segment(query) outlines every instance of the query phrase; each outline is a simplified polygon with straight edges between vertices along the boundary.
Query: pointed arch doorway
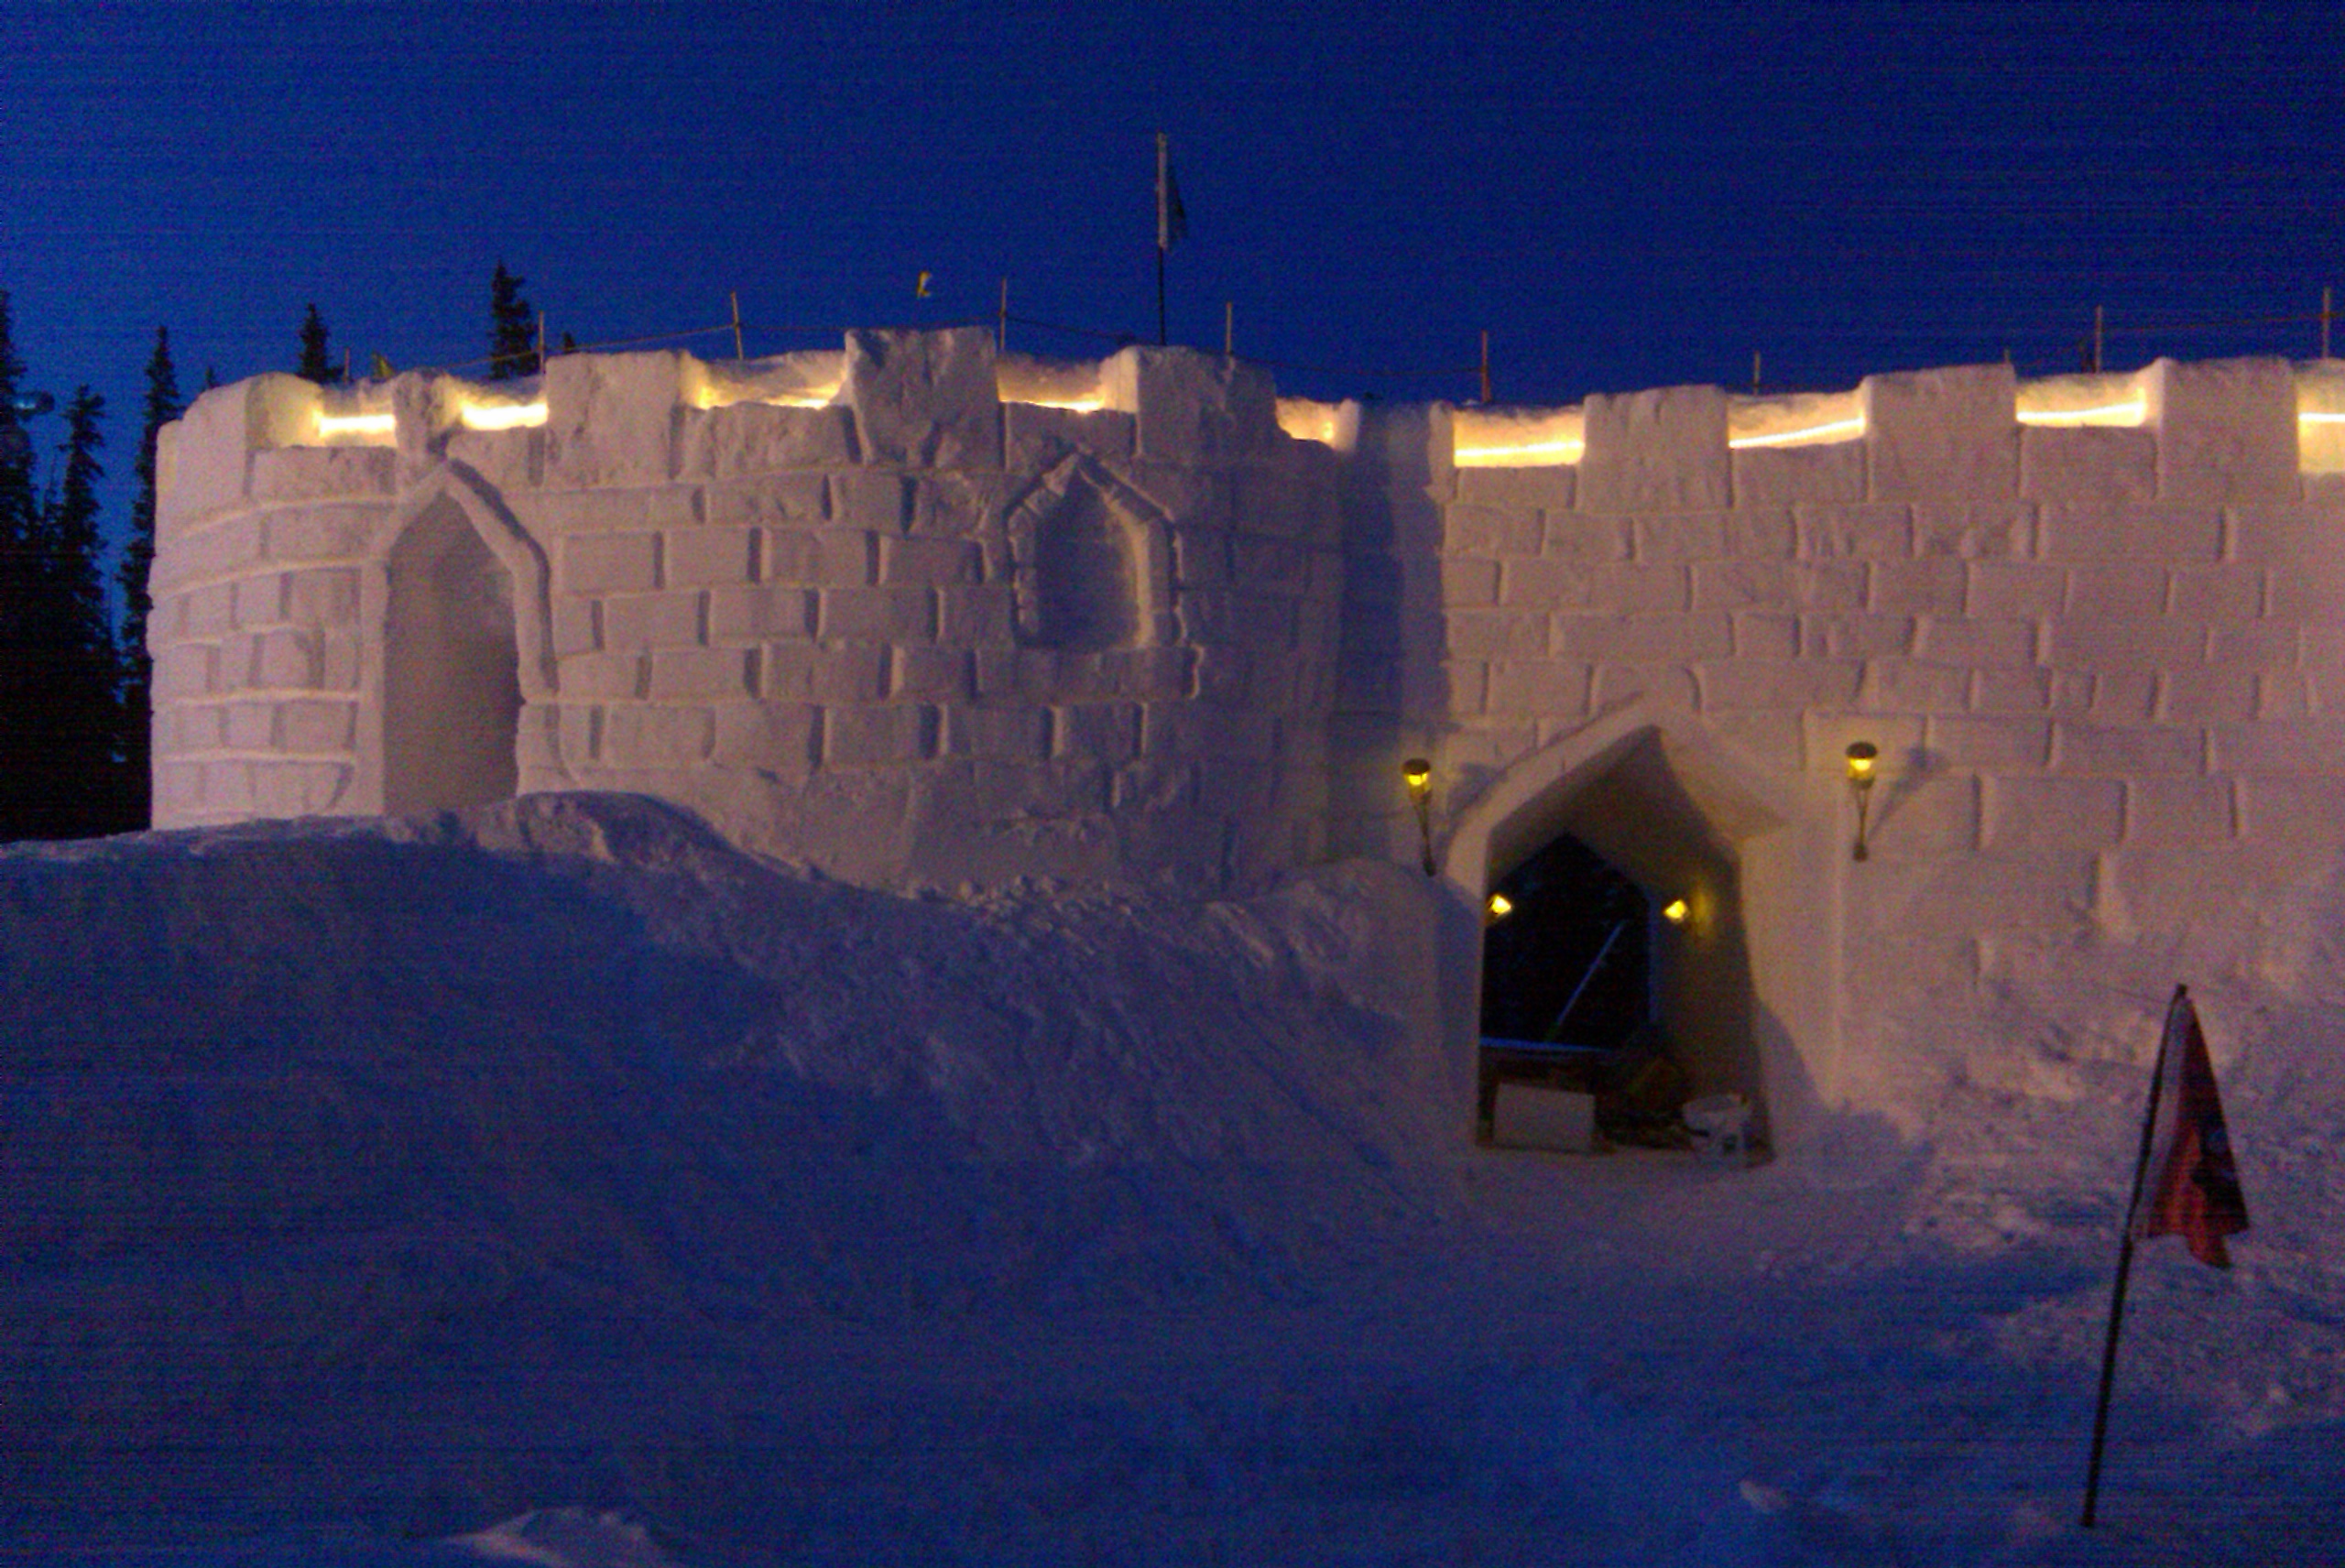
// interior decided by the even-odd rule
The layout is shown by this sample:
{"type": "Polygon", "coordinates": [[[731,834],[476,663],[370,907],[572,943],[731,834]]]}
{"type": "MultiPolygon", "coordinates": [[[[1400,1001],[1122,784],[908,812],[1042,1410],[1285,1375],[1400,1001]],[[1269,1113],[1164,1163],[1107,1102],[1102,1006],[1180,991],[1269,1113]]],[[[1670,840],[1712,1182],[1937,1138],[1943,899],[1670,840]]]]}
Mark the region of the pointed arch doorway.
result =
{"type": "Polygon", "coordinates": [[[431,470],[406,490],[360,569],[358,768],[351,801],[356,811],[409,813],[492,803],[529,790],[571,787],[557,744],[559,681],[550,632],[550,577],[545,552],[487,483],[460,463],[445,463],[431,470]]]}
{"type": "Polygon", "coordinates": [[[387,593],[382,646],[383,809],[393,814],[459,808],[512,799],[518,789],[517,737],[522,700],[513,578],[487,548],[460,506],[444,495],[419,512],[394,544],[387,562],[387,593]]]}
{"type": "Polygon", "coordinates": [[[1532,883],[1554,940],[1520,943],[1487,913],[1452,1005],[1453,1029],[1472,1043],[1478,1120],[1491,1040],[1537,1028],[1532,1042],[1623,1053],[1603,1062],[1624,1073],[1637,1068],[1624,1047],[1667,1064],[1645,1105],[1613,1105],[1660,1121],[1689,1097],[1733,1092],[1750,1100],[1762,1138],[1786,1109],[1805,1109],[1812,1094],[1797,1034],[1815,1022],[1829,976],[1785,976],[1783,952],[1816,901],[1795,828],[1805,815],[1795,786],[1780,789],[1733,761],[1690,724],[1663,724],[1636,707],[1600,719],[1517,763],[1454,824],[1445,861],[1445,879],[1480,912],[1492,892],[1518,893],[1532,883]]]}

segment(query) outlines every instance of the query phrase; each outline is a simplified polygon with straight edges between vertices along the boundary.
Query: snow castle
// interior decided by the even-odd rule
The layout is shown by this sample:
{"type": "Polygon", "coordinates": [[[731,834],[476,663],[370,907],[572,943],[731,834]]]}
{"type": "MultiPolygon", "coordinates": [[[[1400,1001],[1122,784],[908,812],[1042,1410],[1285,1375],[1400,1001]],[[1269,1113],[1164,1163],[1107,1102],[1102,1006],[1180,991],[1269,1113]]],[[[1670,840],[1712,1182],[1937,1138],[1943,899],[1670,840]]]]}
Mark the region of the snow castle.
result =
{"type": "MultiPolygon", "coordinates": [[[[1325,404],[1281,397],[1260,368],[1185,349],[1130,348],[1094,364],[1008,356],[977,331],[849,333],[842,351],[724,363],[675,353],[563,355],[533,382],[481,385],[426,372],[345,389],[268,375],[207,393],[163,436],[160,535],[153,576],[157,825],[455,808],[557,789],[643,791],[692,808],[737,844],[873,886],[994,885],[1024,876],[1233,889],[1338,856],[1428,863],[1447,892],[1454,950],[1469,954],[1490,887],[1563,834],[1580,840],[1683,917],[1657,938],[1656,1007],[1715,1084],[1763,1087],[1772,1103],[1915,1105],[1914,1074],[2056,1072],[2007,1032],[2052,1026],[2088,1057],[2184,970],[2282,993],[2303,985],[2345,888],[2345,365],[2245,359],[2021,383],[2001,365],[1875,376],[1846,393],[1768,398],[1674,387],[1547,410],[1325,404]],[[1878,783],[1860,798],[1843,759],[1858,742],[1878,750],[1878,783]],[[1432,763],[1421,815],[1401,775],[1408,757],[1432,763]]],[[[1470,1039],[1478,959],[1453,965],[1438,1010],[1470,1039]]]]}

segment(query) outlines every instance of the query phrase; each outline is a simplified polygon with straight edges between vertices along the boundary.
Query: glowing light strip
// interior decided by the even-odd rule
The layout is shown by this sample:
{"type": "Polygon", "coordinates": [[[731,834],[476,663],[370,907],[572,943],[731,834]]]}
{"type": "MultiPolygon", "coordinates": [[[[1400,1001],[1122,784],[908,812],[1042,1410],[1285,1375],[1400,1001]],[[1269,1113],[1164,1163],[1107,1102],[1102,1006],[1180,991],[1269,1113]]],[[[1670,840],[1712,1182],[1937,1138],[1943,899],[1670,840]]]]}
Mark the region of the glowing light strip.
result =
{"type": "Polygon", "coordinates": [[[1008,398],[1004,400],[1040,408],[1087,413],[1099,411],[1107,407],[1104,398],[1095,395],[1087,397],[1073,398],[1041,397],[1008,398]]]}
{"type": "Polygon", "coordinates": [[[834,404],[840,387],[834,385],[826,387],[818,387],[766,396],[754,391],[731,388],[712,388],[704,390],[695,396],[693,406],[705,412],[743,405],[805,408],[827,408],[834,404]]]}
{"type": "Polygon", "coordinates": [[[1454,461],[1511,457],[1561,456],[1565,463],[1577,462],[1584,454],[1585,440],[1568,440],[1513,446],[1458,448],[1454,451],[1454,461]]]}
{"type": "Polygon", "coordinates": [[[462,422],[469,429],[480,430],[498,430],[544,424],[548,416],[548,404],[541,401],[533,403],[491,405],[467,404],[463,407],[460,416],[462,422]]]}
{"type": "Polygon", "coordinates": [[[2297,417],[2300,423],[2330,424],[2345,424],[2345,412],[2318,412],[2308,411],[2299,413],[2297,417]]]}
{"type": "Polygon", "coordinates": [[[381,413],[339,416],[320,414],[317,420],[318,433],[323,437],[352,435],[390,435],[395,433],[396,421],[394,413],[381,413]]]}
{"type": "Polygon", "coordinates": [[[2141,424],[2145,419],[2145,405],[2139,400],[2079,409],[2040,411],[2019,410],[2015,416],[2020,423],[2045,426],[2074,426],[2099,423],[2113,425],[2121,423],[2141,424]]]}
{"type": "Polygon", "coordinates": [[[1854,439],[1865,433],[1864,419],[1860,417],[1793,430],[1732,439],[1728,443],[1730,449],[1740,450],[1759,447],[1786,446],[1805,442],[1825,444],[1836,438],[1854,439]]]}

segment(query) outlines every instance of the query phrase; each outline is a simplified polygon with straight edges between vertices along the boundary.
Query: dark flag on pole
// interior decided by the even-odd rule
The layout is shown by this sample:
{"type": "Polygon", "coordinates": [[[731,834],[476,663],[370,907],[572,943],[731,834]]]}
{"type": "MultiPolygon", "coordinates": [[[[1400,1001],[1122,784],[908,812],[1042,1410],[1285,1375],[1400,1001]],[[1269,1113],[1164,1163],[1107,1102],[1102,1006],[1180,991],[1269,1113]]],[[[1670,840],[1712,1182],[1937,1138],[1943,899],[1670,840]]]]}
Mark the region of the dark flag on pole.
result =
{"type": "Polygon", "coordinates": [[[1187,222],[1178,186],[1169,158],[1169,137],[1161,131],[1157,136],[1157,243],[1160,252],[1169,250],[1175,242],[1187,236],[1187,222]]]}
{"type": "Polygon", "coordinates": [[[2223,1238],[2249,1229],[2246,1207],[2228,1136],[2209,1055],[2190,998],[2179,989],[2171,1003],[2161,1047],[2159,1098],[2162,1102],[2141,1202],[2132,1215],[2133,1235],[2139,1239],[2179,1235],[2197,1259],[2219,1269],[2230,1264],[2223,1238]]]}
{"type": "Polygon", "coordinates": [[[2220,1269],[2230,1267],[2223,1237],[2248,1230],[2249,1222],[2206,1044],[2187,986],[2176,985],[2159,1045],[2120,1244],[2101,1365],[2080,1524],[2089,1530],[2095,1525],[2100,1478],[2130,1268],[2135,1241],[2167,1235],[2181,1236],[2197,1259],[2220,1269]]]}
{"type": "Polygon", "coordinates": [[[1156,136],[1156,205],[1157,225],[1156,275],[1160,345],[1167,343],[1167,319],[1165,291],[1165,257],[1173,242],[1185,236],[1188,223],[1172,169],[1169,157],[1169,137],[1161,131],[1156,136]]]}

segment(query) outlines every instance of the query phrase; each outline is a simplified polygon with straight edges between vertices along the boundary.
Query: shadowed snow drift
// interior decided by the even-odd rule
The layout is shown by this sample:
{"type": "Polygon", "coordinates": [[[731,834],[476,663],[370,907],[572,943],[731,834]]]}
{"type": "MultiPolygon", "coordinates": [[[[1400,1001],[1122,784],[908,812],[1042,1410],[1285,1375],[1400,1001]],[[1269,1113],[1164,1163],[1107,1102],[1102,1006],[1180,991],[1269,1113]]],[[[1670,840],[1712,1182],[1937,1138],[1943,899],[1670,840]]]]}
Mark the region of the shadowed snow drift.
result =
{"type": "Polygon", "coordinates": [[[847,888],[735,852],[682,811],[632,796],[541,796],[436,818],[258,825],[0,851],[0,1029],[6,1194],[0,1207],[0,1443],[16,1499],[191,1508],[205,1498],[297,1490],[330,1507],[450,1485],[401,1467],[484,1422],[546,1433],[533,1453],[481,1454],[459,1490],[476,1500],[610,1491],[604,1432],[694,1426],[696,1391],[753,1336],[1018,1307],[1055,1311],[1288,1298],[1305,1289],[1303,1253],[1415,1211],[1430,1178],[1412,1159],[1435,1138],[1403,1018],[1431,975],[1394,966],[1392,931],[1429,928],[1425,889],[1390,867],[1346,866],[1254,901],[1185,906],[1042,888],[965,903],[847,888]]]}

